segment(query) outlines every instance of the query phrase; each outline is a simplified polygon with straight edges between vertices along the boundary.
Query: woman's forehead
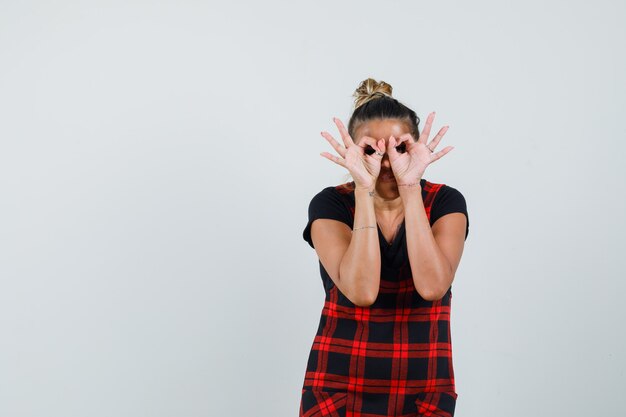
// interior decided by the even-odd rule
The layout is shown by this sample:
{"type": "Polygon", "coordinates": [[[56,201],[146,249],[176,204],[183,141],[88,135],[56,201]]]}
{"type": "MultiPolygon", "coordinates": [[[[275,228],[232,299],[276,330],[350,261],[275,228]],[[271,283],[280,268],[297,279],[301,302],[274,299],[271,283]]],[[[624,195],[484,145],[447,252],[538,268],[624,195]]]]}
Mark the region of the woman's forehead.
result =
{"type": "Polygon", "coordinates": [[[387,138],[392,135],[397,137],[406,133],[411,133],[410,127],[406,122],[396,119],[376,119],[365,122],[358,127],[356,133],[357,137],[368,136],[378,139],[383,138],[387,138]]]}

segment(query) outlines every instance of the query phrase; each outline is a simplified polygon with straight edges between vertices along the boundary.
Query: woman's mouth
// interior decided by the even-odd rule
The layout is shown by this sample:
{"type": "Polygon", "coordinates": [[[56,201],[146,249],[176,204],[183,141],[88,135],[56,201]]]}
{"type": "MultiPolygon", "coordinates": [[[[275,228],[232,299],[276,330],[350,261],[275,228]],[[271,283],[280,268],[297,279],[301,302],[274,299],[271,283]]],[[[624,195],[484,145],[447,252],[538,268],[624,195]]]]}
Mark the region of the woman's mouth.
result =
{"type": "Polygon", "coordinates": [[[394,181],[395,179],[392,172],[390,171],[385,171],[380,173],[379,178],[384,181],[394,181]]]}

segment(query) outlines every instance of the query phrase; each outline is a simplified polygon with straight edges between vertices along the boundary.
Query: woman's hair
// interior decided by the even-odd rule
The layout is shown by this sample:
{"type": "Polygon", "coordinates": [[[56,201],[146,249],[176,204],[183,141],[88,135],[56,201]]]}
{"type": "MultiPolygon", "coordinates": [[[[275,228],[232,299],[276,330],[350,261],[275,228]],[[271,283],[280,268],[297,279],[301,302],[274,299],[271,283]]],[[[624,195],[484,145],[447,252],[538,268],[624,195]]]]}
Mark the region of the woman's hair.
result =
{"type": "MultiPolygon", "coordinates": [[[[356,140],[355,135],[356,131],[362,124],[371,120],[377,120],[391,118],[406,122],[410,128],[410,132],[416,141],[419,137],[419,126],[420,120],[416,113],[396,99],[392,97],[392,86],[382,80],[378,82],[372,78],[368,78],[360,83],[353,95],[355,104],[354,110],[348,124],[348,132],[353,139],[356,140]]],[[[348,174],[346,180],[352,177],[348,174]]]]}
{"type": "Polygon", "coordinates": [[[350,135],[354,139],[355,132],[363,123],[374,119],[382,119],[391,118],[398,119],[407,123],[410,127],[412,136],[417,140],[419,137],[419,126],[420,120],[414,111],[409,108],[392,97],[392,86],[384,81],[378,82],[371,77],[361,82],[361,83],[354,93],[355,100],[355,107],[347,128],[350,135]]]}

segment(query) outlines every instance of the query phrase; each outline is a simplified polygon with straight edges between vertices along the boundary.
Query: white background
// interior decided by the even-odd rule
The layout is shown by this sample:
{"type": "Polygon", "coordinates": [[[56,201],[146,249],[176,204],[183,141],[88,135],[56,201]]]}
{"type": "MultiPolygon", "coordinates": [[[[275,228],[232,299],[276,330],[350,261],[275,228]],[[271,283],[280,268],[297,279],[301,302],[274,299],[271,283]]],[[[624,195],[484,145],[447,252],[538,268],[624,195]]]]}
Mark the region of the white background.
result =
{"type": "Polygon", "coordinates": [[[346,171],[318,154],[332,149],[319,133],[323,129],[337,135],[332,116],[348,121],[353,106],[351,93],[368,76],[392,84],[395,97],[415,110],[424,122],[429,111],[438,111],[433,129],[451,125],[441,145],[456,148],[427,169],[424,179],[457,187],[467,199],[471,229],[453,286],[452,334],[459,417],[619,415],[626,382],[626,336],[620,321],[624,316],[625,157],[626,61],[626,6],[622,1],[316,2],[279,1],[218,3],[197,1],[3,2],[0,9],[0,415],[9,417],[188,416],[297,416],[306,362],[325,298],[315,253],[302,238],[310,198],[322,188],[343,182],[346,171]]]}

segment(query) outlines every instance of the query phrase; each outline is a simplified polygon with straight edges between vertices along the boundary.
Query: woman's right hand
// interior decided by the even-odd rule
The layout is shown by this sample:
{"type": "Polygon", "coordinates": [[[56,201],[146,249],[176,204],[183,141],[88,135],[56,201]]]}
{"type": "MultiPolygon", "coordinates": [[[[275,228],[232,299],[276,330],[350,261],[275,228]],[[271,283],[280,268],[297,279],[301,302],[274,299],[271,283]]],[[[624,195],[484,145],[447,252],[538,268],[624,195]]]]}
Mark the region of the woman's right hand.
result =
{"type": "Polygon", "coordinates": [[[373,138],[364,135],[356,145],[342,122],[336,118],[332,118],[340,132],[345,147],[343,147],[327,132],[321,132],[321,134],[337,152],[343,158],[340,158],[327,152],[320,153],[320,155],[349,170],[357,188],[365,188],[371,190],[375,187],[376,181],[380,172],[381,161],[386,150],[384,139],[377,141],[373,138]],[[374,150],[371,154],[365,153],[368,146],[374,150]]]}

